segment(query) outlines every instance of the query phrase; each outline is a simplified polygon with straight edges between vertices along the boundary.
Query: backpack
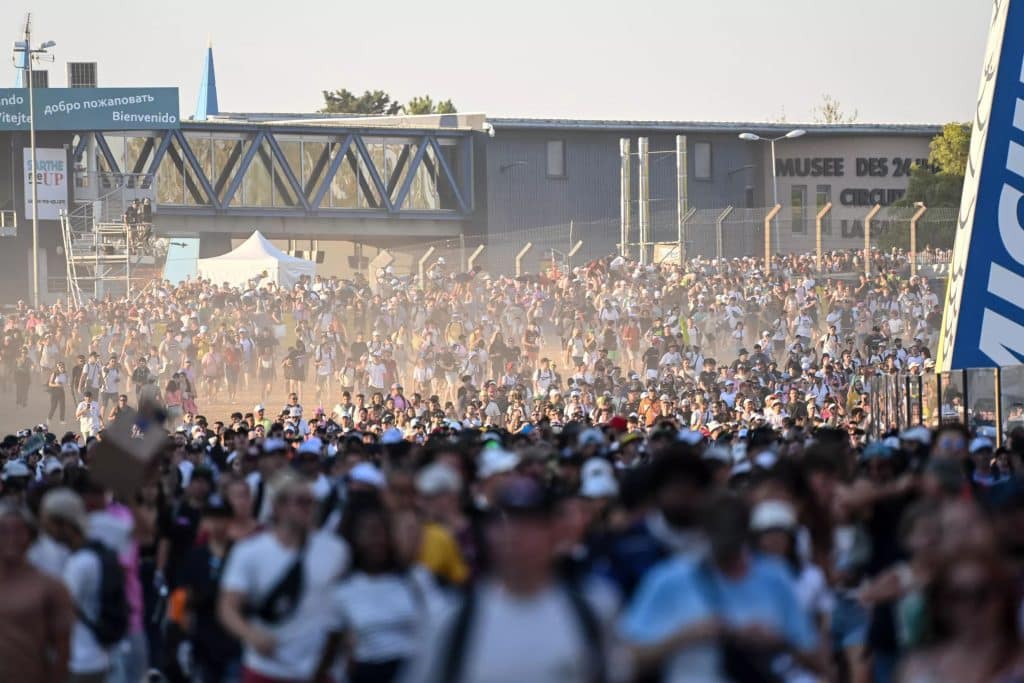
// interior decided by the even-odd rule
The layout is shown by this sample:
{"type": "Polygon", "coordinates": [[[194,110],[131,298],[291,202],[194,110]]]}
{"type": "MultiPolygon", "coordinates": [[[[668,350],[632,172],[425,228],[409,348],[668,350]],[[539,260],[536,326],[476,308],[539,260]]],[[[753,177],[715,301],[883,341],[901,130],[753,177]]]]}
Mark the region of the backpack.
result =
{"type": "Polygon", "coordinates": [[[99,541],[89,541],[84,548],[96,555],[100,563],[99,612],[96,621],[89,620],[80,607],[76,606],[77,616],[93,634],[102,647],[108,648],[120,642],[127,635],[129,622],[129,609],[125,589],[125,577],[117,555],[114,551],[99,541]]]}
{"type": "MultiPolygon", "coordinates": [[[[590,683],[606,683],[607,679],[605,649],[598,617],[582,595],[578,586],[570,581],[563,581],[562,586],[570,604],[572,613],[588,651],[588,661],[593,662],[590,683]]],[[[458,683],[462,678],[466,647],[476,610],[478,599],[475,586],[471,585],[466,591],[461,604],[457,611],[448,637],[443,660],[440,681],[447,683],[458,683]]]]}

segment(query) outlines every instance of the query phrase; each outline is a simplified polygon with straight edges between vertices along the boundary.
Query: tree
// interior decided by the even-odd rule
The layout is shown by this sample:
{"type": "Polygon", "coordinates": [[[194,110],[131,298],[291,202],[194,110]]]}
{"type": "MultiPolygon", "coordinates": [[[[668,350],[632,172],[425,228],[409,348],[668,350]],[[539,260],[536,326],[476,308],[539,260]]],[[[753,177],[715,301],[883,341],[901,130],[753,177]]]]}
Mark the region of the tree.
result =
{"type": "MultiPolygon", "coordinates": [[[[971,129],[969,124],[953,122],[945,125],[941,133],[932,139],[927,165],[915,164],[912,168],[906,194],[893,206],[902,207],[911,207],[920,202],[930,209],[941,208],[958,208],[960,204],[969,150],[971,129]]],[[[918,245],[928,245],[938,248],[950,248],[954,245],[956,228],[954,221],[927,223],[928,214],[925,215],[918,237],[918,245]],[[921,228],[926,230],[925,234],[920,233],[921,228]]],[[[894,246],[907,249],[909,235],[900,231],[891,231],[879,238],[878,247],[884,251],[894,246]]]]}
{"type": "Polygon", "coordinates": [[[922,202],[929,208],[950,207],[959,207],[969,151],[971,129],[969,123],[953,123],[945,124],[941,133],[930,142],[929,166],[915,165],[912,169],[906,195],[896,204],[902,206],[911,206],[917,202],[922,202]]]}
{"type": "Polygon", "coordinates": [[[829,94],[824,94],[820,105],[812,108],[812,115],[813,119],[816,123],[833,124],[838,124],[851,123],[855,122],[858,116],[858,112],[855,108],[850,114],[845,113],[839,101],[835,99],[829,94]]]}
{"type": "Polygon", "coordinates": [[[458,112],[450,99],[437,102],[436,105],[429,95],[411,98],[407,104],[403,107],[404,112],[410,115],[443,114],[450,114],[458,112]]]}
{"type": "Polygon", "coordinates": [[[367,116],[390,115],[397,115],[402,109],[401,104],[391,99],[390,95],[381,90],[365,91],[363,95],[357,96],[345,88],[332,91],[323,91],[325,105],[319,112],[328,113],[358,114],[367,116]]]}

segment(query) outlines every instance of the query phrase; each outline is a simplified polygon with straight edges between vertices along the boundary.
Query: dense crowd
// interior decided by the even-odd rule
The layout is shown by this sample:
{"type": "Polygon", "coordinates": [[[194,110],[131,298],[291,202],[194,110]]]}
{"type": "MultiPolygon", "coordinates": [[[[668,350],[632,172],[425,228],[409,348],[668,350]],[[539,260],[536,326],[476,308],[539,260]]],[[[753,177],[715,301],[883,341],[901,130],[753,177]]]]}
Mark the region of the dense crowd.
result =
{"type": "Polygon", "coordinates": [[[147,671],[170,680],[274,682],[481,681],[1024,681],[1020,641],[1024,618],[1024,426],[1006,434],[937,420],[899,431],[871,412],[872,377],[929,373],[941,312],[932,282],[908,276],[906,255],[875,253],[868,278],[858,252],[827,253],[819,273],[813,255],[777,256],[770,273],[754,258],[645,265],[618,256],[517,278],[454,271],[440,258],[420,282],[384,269],[368,279],[315,278],[285,289],[260,276],[240,288],[211,282],[154,283],[133,301],[106,298],[75,310],[19,306],[5,320],[0,380],[15,389],[14,417],[30,412],[30,393],[45,386],[50,410],[43,424],[11,434],[0,443],[0,680],[138,681],[147,671]],[[131,495],[121,494],[103,461],[123,443],[110,436],[119,417],[130,421],[139,446],[160,435],[131,495]]]}

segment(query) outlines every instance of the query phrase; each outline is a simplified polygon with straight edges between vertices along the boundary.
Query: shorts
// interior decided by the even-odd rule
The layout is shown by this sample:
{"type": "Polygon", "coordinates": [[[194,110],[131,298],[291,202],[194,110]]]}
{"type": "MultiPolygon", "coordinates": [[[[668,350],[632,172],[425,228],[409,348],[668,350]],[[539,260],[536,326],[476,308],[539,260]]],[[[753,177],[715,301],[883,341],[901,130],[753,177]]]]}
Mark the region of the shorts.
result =
{"type": "Polygon", "coordinates": [[[866,643],[870,618],[869,611],[855,599],[849,596],[838,594],[836,598],[831,620],[831,635],[833,651],[841,651],[851,647],[862,646],[866,643]]]}

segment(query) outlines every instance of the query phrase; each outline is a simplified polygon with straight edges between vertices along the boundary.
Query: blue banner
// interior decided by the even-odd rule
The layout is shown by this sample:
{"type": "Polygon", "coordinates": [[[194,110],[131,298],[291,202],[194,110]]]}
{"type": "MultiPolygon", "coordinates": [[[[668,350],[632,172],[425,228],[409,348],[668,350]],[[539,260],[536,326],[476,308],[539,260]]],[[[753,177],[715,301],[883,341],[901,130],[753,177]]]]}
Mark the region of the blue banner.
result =
{"type": "Polygon", "coordinates": [[[938,352],[938,370],[1014,365],[1024,362],[1024,161],[1024,0],[1004,0],[995,2],[975,116],[938,352]]]}
{"type": "MultiPolygon", "coordinates": [[[[35,127],[37,131],[109,131],[170,129],[179,127],[178,88],[36,88],[34,94],[35,127]]],[[[0,131],[28,131],[30,118],[28,89],[24,88],[1,88],[0,93],[0,131]]]]}

